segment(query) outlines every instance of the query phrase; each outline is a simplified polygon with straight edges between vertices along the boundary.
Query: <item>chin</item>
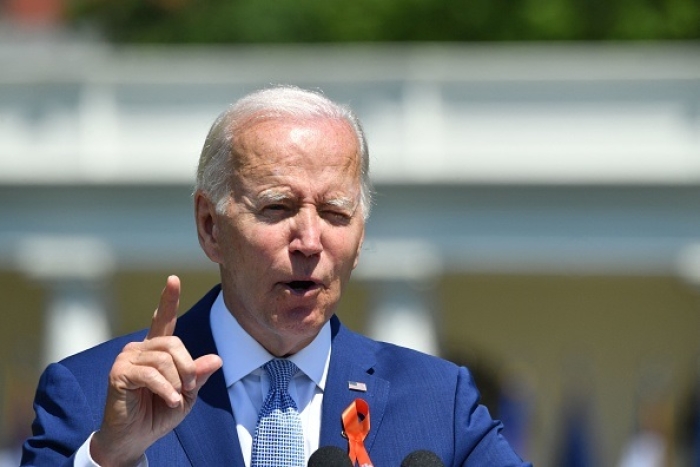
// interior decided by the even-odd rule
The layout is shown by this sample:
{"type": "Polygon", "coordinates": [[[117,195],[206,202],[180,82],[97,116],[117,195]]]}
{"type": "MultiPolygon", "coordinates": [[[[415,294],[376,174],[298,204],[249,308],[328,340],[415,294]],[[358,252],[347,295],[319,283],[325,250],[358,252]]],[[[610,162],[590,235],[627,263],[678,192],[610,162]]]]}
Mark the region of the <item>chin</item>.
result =
{"type": "Polygon", "coordinates": [[[304,337],[308,337],[315,336],[332,315],[326,315],[314,310],[311,312],[300,310],[293,310],[285,314],[285,321],[281,323],[280,330],[286,334],[291,336],[304,337]]]}

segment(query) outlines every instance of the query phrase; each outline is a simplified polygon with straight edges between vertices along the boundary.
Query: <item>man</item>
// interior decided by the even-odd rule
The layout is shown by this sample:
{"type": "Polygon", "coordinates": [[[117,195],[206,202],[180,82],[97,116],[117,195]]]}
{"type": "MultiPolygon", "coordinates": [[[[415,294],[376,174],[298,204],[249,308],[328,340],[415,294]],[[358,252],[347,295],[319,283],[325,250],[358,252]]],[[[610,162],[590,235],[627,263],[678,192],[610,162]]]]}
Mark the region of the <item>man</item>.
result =
{"type": "Polygon", "coordinates": [[[413,450],[430,450],[450,466],[507,466],[523,464],[499,433],[501,428],[478,403],[478,393],[468,372],[446,361],[365,338],[344,328],[333,313],[358,259],[370,206],[367,147],[360,124],[351,112],[318,94],[286,86],[259,91],[238,101],[214,122],[201,154],[194,197],[196,225],[200,244],[208,258],[219,265],[221,283],[178,320],[179,278],[169,276],[149,330],[119,338],[48,367],[39,384],[35,402],[36,417],[31,438],[24,444],[23,465],[112,465],[280,466],[282,461],[265,456],[293,456],[288,465],[303,466],[320,446],[338,446],[376,467],[397,466],[413,450]],[[268,362],[286,366],[287,380],[281,384],[268,362]],[[281,423],[285,428],[268,438],[267,424],[281,423]],[[269,421],[284,412],[290,419],[269,421]]]}

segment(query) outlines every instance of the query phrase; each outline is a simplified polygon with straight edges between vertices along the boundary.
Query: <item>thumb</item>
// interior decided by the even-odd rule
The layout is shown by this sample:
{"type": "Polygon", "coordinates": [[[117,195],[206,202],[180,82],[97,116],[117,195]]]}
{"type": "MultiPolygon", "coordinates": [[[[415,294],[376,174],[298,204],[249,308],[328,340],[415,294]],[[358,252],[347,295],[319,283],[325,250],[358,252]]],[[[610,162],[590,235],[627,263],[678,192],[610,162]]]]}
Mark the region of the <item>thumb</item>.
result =
{"type": "Polygon", "coordinates": [[[222,367],[223,363],[222,359],[217,355],[213,354],[209,354],[200,357],[194,361],[196,368],[196,385],[194,391],[198,391],[208,380],[210,376],[222,367]]]}

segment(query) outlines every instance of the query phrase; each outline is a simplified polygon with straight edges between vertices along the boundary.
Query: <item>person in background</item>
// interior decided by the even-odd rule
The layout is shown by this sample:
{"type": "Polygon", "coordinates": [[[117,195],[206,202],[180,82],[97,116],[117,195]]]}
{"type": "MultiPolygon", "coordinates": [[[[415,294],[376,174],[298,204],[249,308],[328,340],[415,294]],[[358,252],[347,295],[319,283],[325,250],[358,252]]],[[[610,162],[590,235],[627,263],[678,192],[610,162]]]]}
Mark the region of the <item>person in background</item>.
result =
{"type": "Polygon", "coordinates": [[[371,204],[368,151],[363,130],[353,112],[318,93],[289,86],[268,88],[245,96],[220,115],[211,128],[200,156],[194,198],[194,212],[199,242],[206,256],[220,267],[220,283],[178,319],[179,278],[168,277],[149,329],[123,336],[49,366],[43,374],[36,393],[33,435],[24,443],[22,465],[129,466],[305,466],[313,453],[327,445],[342,448],[358,465],[397,466],[411,453],[430,450],[447,466],[526,466],[501,435],[501,426],[479,402],[479,393],[467,369],[431,356],[364,337],[345,328],[333,314],[359,258],[371,204]]]}

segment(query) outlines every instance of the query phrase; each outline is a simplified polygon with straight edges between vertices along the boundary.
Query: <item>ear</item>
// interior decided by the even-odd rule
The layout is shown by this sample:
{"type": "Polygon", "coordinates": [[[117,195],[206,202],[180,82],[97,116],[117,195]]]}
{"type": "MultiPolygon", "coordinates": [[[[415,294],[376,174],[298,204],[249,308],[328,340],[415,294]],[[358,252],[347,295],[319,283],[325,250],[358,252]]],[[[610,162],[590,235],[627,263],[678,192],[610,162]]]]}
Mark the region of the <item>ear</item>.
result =
{"type": "Polygon", "coordinates": [[[353,270],[357,267],[359,260],[361,250],[363,245],[365,233],[364,225],[363,225],[360,239],[358,245],[353,265],[353,270]]]}
{"type": "Polygon", "coordinates": [[[198,239],[201,247],[209,259],[214,262],[220,264],[222,261],[220,246],[218,242],[219,229],[218,224],[218,216],[215,205],[200,189],[194,194],[195,210],[195,216],[198,239]]]}

